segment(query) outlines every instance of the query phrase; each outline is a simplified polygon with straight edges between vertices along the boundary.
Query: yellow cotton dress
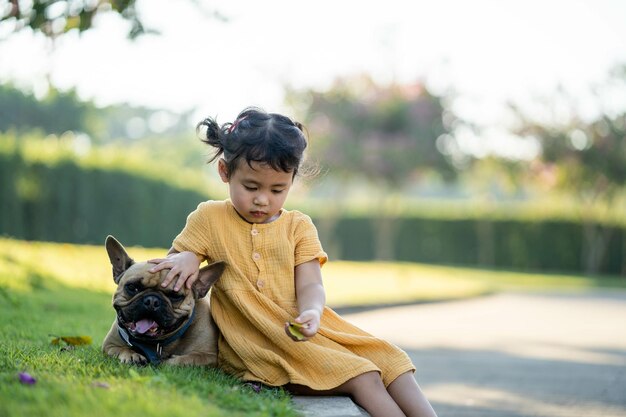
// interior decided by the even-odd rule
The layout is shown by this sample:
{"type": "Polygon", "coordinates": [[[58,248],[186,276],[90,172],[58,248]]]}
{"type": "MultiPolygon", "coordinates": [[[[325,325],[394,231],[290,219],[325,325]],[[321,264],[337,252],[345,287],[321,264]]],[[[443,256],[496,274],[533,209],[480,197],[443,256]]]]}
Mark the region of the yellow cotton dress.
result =
{"type": "Polygon", "coordinates": [[[233,375],[247,381],[257,381],[270,386],[281,386],[288,383],[304,385],[316,390],[332,389],[352,378],[369,371],[379,371],[386,386],[402,373],[416,370],[407,355],[397,347],[365,332],[345,321],[330,308],[325,308],[318,333],[306,342],[294,342],[284,331],[285,322],[298,316],[294,278],[294,267],[317,258],[322,266],[328,259],[319,242],[317,231],[310,218],[301,212],[282,210],[279,217],[270,224],[250,224],[239,216],[230,200],[202,202],[188,217],[184,230],[174,239],[173,247],[179,251],[191,251],[207,262],[225,261],[227,266],[222,276],[214,286],[211,293],[211,312],[220,332],[218,340],[218,366],[233,375]]]}

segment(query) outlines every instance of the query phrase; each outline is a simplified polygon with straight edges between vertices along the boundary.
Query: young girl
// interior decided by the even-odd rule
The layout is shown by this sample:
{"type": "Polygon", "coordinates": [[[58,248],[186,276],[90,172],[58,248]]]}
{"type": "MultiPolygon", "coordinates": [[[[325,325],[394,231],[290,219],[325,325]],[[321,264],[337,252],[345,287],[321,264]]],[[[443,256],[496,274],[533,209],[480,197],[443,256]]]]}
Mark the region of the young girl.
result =
{"type": "Polygon", "coordinates": [[[218,363],[222,369],[246,381],[255,381],[271,386],[281,386],[293,393],[311,395],[346,394],[373,416],[436,416],[413,377],[414,367],[407,355],[396,346],[374,337],[345,321],[326,305],[320,267],[328,260],[311,219],[298,211],[286,211],[283,206],[300,166],[307,143],[301,125],[284,116],[250,108],[241,112],[235,121],[220,126],[210,117],[199,123],[197,130],[203,141],[217,150],[211,161],[218,159],[218,171],[222,181],[228,184],[230,200],[202,202],[188,217],[185,227],[175,239],[167,258],[150,260],[156,265],[151,272],[171,268],[162,286],[168,286],[173,280],[175,291],[196,281],[201,262],[225,261],[227,266],[221,278],[214,286],[211,293],[212,314],[221,334],[218,343],[218,363]],[[289,332],[289,321],[301,324],[304,344],[289,332]]]}

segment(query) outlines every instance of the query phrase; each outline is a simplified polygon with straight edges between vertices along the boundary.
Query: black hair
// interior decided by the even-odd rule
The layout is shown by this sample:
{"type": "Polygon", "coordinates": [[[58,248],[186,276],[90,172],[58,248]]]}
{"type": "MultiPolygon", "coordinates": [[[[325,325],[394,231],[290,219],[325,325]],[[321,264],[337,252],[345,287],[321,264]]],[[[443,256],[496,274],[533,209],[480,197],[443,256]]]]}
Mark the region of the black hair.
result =
{"type": "Polygon", "coordinates": [[[250,107],[243,110],[232,123],[226,123],[220,126],[214,118],[206,118],[197,124],[197,133],[201,140],[216,150],[209,163],[223,155],[229,176],[234,172],[240,160],[245,160],[250,166],[252,162],[263,163],[278,171],[298,173],[307,143],[302,125],[285,116],[275,113],[268,113],[261,109],[250,107]]]}

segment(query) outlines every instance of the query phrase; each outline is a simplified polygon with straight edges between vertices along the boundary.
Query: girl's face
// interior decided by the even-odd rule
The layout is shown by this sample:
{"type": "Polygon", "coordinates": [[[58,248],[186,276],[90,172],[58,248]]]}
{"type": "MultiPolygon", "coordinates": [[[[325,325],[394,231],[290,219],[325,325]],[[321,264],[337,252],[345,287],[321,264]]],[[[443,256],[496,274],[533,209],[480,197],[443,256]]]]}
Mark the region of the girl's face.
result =
{"type": "Polygon", "coordinates": [[[278,218],[293,181],[293,172],[278,171],[263,163],[252,162],[251,166],[245,161],[239,161],[237,168],[229,177],[225,161],[221,158],[218,163],[218,171],[223,182],[229,183],[229,192],[232,203],[240,216],[250,223],[268,223],[278,218]]]}

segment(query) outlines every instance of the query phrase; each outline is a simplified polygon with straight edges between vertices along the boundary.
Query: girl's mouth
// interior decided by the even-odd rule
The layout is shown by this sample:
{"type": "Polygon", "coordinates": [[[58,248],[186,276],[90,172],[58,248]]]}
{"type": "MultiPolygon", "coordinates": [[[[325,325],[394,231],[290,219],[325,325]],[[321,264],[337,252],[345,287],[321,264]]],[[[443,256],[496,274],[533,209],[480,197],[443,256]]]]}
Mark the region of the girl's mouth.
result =
{"type": "Polygon", "coordinates": [[[263,217],[267,215],[267,213],[260,211],[253,211],[251,212],[250,212],[253,217],[263,217]]]}

